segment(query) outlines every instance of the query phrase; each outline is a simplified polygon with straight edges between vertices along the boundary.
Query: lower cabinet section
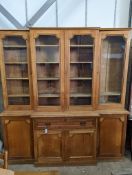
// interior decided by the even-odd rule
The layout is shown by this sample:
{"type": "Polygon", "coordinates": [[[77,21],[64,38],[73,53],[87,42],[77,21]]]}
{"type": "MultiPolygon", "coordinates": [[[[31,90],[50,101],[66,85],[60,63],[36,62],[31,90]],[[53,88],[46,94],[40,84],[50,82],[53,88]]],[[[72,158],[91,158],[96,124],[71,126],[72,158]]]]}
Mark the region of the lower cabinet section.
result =
{"type": "Polygon", "coordinates": [[[126,124],[126,115],[101,115],[100,119],[99,120],[99,154],[98,156],[103,159],[113,159],[113,158],[117,159],[122,157],[124,153],[125,143],[126,124]]]}
{"type": "Polygon", "coordinates": [[[30,118],[20,117],[12,117],[8,118],[10,117],[3,119],[4,127],[4,136],[5,149],[9,150],[8,151],[8,152],[9,159],[19,159],[23,160],[28,159],[32,159],[33,155],[32,141],[31,134],[32,133],[31,122],[30,118]]]}
{"type": "Polygon", "coordinates": [[[96,118],[92,119],[88,119],[90,120],[84,119],[82,120],[74,119],[74,122],[73,122],[69,120],[65,120],[61,119],[59,124],[57,120],[55,126],[55,119],[52,124],[52,119],[49,121],[37,119],[34,120],[34,140],[35,154],[35,158],[36,164],[68,164],[77,164],[86,163],[84,164],[92,163],[96,163],[96,118]]]}
{"type": "Polygon", "coordinates": [[[9,153],[9,160],[19,163],[20,161],[25,163],[29,160],[33,161],[37,165],[70,165],[75,164],[79,165],[84,164],[95,164],[97,159],[103,159],[105,160],[110,159],[112,160],[117,159],[121,159],[124,154],[126,128],[127,114],[100,114],[100,116],[83,116],[62,117],[52,116],[48,117],[44,116],[35,116],[32,118],[25,116],[20,116],[16,117],[10,116],[5,116],[2,118],[4,129],[4,144],[9,153]]]}

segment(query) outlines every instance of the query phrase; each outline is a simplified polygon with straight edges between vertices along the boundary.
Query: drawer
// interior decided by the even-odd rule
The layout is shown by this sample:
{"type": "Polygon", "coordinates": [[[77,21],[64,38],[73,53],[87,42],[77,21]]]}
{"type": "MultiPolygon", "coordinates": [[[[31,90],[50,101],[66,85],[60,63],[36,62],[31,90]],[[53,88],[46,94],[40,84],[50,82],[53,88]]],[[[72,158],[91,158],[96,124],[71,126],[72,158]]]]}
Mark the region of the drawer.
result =
{"type": "Polygon", "coordinates": [[[70,119],[72,118],[66,118],[64,119],[38,119],[34,120],[34,129],[39,130],[47,128],[48,129],[76,129],[80,128],[78,129],[85,128],[96,128],[96,118],[85,119],[85,118],[80,119],[78,118],[72,119],[74,118],[70,119]]]}
{"type": "Polygon", "coordinates": [[[83,118],[85,119],[81,118],[83,119],[79,119],[75,118],[77,119],[67,119],[67,127],[75,129],[73,128],[81,128],[79,129],[84,128],[96,128],[96,119],[95,118],[93,119],[87,119],[83,118]]]}
{"type": "Polygon", "coordinates": [[[60,127],[64,126],[65,121],[61,119],[62,120],[48,119],[37,119],[33,121],[34,125],[34,129],[38,129],[36,130],[47,128],[51,129],[54,128],[62,128],[60,127]]]}

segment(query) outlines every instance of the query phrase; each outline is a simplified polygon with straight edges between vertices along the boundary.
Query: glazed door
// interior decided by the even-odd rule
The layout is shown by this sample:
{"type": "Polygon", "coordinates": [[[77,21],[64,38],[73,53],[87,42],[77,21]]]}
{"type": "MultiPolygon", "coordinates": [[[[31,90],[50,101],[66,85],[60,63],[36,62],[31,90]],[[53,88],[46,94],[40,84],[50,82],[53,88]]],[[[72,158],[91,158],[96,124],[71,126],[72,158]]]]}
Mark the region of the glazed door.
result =
{"type": "Polygon", "coordinates": [[[109,159],[109,158],[116,157],[114,158],[119,158],[122,156],[123,156],[125,144],[125,140],[126,124],[126,116],[122,115],[102,115],[100,119],[99,120],[99,157],[101,158],[105,157],[109,159]]]}
{"type": "Polygon", "coordinates": [[[100,43],[101,47],[100,56],[100,66],[99,64],[100,69],[99,88],[99,99],[98,97],[99,108],[103,108],[114,107],[124,107],[126,90],[126,84],[128,65],[128,57],[130,42],[129,35],[128,31],[113,31],[111,32],[101,32],[100,35],[100,43]]]}
{"type": "Polygon", "coordinates": [[[86,109],[90,108],[95,105],[95,100],[94,102],[95,96],[95,81],[96,77],[95,72],[96,67],[97,51],[96,47],[97,37],[98,31],[94,30],[93,31],[85,30],[69,30],[71,31],[66,31],[65,36],[66,45],[65,54],[66,61],[65,66],[66,73],[65,82],[65,88],[67,93],[65,94],[65,98],[67,101],[67,108],[72,109],[80,110],[81,109],[86,109]]]}
{"type": "Polygon", "coordinates": [[[31,104],[31,96],[30,75],[30,68],[29,64],[30,64],[29,60],[28,49],[28,33],[26,32],[15,32],[14,34],[11,32],[5,32],[4,34],[2,33],[0,34],[1,40],[0,44],[1,46],[1,66],[2,84],[3,88],[4,106],[5,108],[14,109],[26,109],[30,108],[31,104]]]}
{"type": "Polygon", "coordinates": [[[63,48],[64,50],[63,32],[58,30],[41,30],[43,31],[37,30],[31,30],[31,55],[33,59],[32,72],[33,70],[33,81],[35,105],[36,107],[43,108],[48,111],[55,110],[59,110],[64,108],[64,82],[64,63],[63,52],[64,54],[63,48]]]}
{"type": "Polygon", "coordinates": [[[36,163],[42,163],[46,164],[55,163],[61,163],[62,161],[62,148],[63,150],[62,141],[62,131],[52,130],[45,128],[43,131],[37,130],[34,133],[35,149],[35,159],[36,163]]]}

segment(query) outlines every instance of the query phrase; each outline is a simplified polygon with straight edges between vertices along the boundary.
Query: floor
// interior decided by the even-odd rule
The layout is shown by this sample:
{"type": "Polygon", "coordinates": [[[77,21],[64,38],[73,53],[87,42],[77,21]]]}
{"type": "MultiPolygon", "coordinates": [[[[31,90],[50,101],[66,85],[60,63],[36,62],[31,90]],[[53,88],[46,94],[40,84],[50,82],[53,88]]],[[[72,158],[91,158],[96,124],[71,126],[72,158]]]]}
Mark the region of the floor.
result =
{"type": "MultiPolygon", "coordinates": [[[[131,175],[132,175],[132,161],[130,159],[130,155],[127,153],[123,160],[118,161],[114,162],[98,162],[97,165],[93,166],[70,166],[52,167],[35,167],[35,166],[31,164],[19,165],[9,165],[9,169],[13,170],[22,171],[43,171],[58,170],[60,173],[60,175],[111,175],[111,172],[119,171],[123,172],[124,171],[130,172],[131,170],[131,175]]],[[[119,172],[118,174],[120,174],[119,172]]]]}

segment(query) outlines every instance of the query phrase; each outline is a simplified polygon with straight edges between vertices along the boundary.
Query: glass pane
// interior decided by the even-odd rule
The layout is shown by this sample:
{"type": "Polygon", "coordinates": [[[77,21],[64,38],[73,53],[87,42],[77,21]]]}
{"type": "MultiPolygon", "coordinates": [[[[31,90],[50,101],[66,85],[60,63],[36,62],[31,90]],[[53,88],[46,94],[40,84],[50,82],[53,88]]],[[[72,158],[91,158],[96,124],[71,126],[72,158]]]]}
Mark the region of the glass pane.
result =
{"type": "Polygon", "coordinates": [[[3,41],[4,46],[26,46],[26,41],[20,36],[7,36],[3,41]]]}
{"type": "Polygon", "coordinates": [[[93,38],[89,35],[75,35],[70,41],[70,104],[73,105],[91,105],[92,89],[92,82],[93,64],[93,54],[94,42],[93,38]]]}
{"type": "Polygon", "coordinates": [[[5,66],[6,77],[9,78],[20,78],[20,79],[24,78],[28,78],[28,66],[25,64],[9,64],[11,65],[7,64],[5,66]]]}
{"type": "Polygon", "coordinates": [[[37,63],[46,62],[52,63],[53,62],[59,62],[59,47],[57,46],[51,46],[53,47],[47,46],[43,47],[41,46],[40,48],[40,46],[36,48],[37,59],[37,63]]]}
{"type": "Polygon", "coordinates": [[[123,75],[124,56],[125,52],[125,41],[123,37],[121,36],[108,36],[107,38],[102,41],[101,61],[101,66],[100,70],[101,74],[100,81],[100,103],[120,103],[121,101],[121,95],[123,75]]]}
{"type": "Polygon", "coordinates": [[[74,35],[74,37],[70,40],[70,44],[73,45],[92,45],[93,43],[93,38],[89,35],[74,35]]]}
{"type": "Polygon", "coordinates": [[[39,35],[39,36],[36,40],[36,46],[39,45],[59,45],[59,41],[57,37],[56,36],[48,35],[39,35]]]}
{"type": "Polygon", "coordinates": [[[30,103],[27,104],[27,102],[30,102],[29,89],[29,81],[27,80],[15,80],[9,79],[11,80],[7,80],[7,90],[8,98],[9,102],[7,102],[11,105],[29,105],[30,103]],[[25,99],[29,99],[27,100],[25,102],[25,99]]]}
{"type": "Polygon", "coordinates": [[[44,106],[48,106],[46,105],[52,106],[56,106],[60,105],[60,99],[57,97],[49,98],[51,97],[43,97],[45,98],[41,97],[43,98],[39,98],[39,105],[44,106]]]}
{"type": "Polygon", "coordinates": [[[5,48],[4,46],[4,53],[5,63],[24,63],[22,62],[26,63],[25,62],[27,63],[27,57],[26,53],[26,51],[27,53],[26,48],[18,48],[15,46],[11,48],[11,45],[10,47],[6,46],[5,48]]]}
{"type": "Polygon", "coordinates": [[[12,95],[19,96],[29,96],[29,81],[27,80],[15,80],[9,79],[11,80],[7,80],[7,88],[8,96],[14,96],[12,95]]]}
{"type": "Polygon", "coordinates": [[[9,97],[8,100],[10,105],[17,105],[15,104],[19,105],[23,105],[21,104],[25,105],[29,105],[30,102],[30,98],[28,97],[9,97]]]}
{"type": "Polygon", "coordinates": [[[50,80],[41,80],[43,81],[39,80],[38,83],[38,90],[39,96],[43,96],[41,97],[45,96],[49,97],[47,96],[53,96],[53,94],[59,96],[59,81],[55,80],[56,81],[50,80]]]}
{"type": "Polygon", "coordinates": [[[60,64],[59,45],[59,40],[56,36],[48,35],[40,35],[36,40],[36,55],[37,71],[38,97],[38,101],[39,105],[43,106],[53,106],[60,105],[60,64]]]}
{"type": "Polygon", "coordinates": [[[5,64],[5,69],[7,85],[8,104],[11,105],[28,105],[30,104],[29,89],[28,67],[27,60],[27,50],[26,41],[20,36],[7,36],[3,41],[4,60],[5,64]]]}
{"type": "Polygon", "coordinates": [[[27,60],[27,53],[26,42],[22,37],[16,36],[8,36],[3,40],[4,54],[4,58],[5,62],[13,63],[14,62],[26,62],[27,60]]]}
{"type": "Polygon", "coordinates": [[[58,78],[59,80],[59,64],[37,64],[37,75],[38,79],[47,78],[51,79],[54,78],[58,78]]]}

